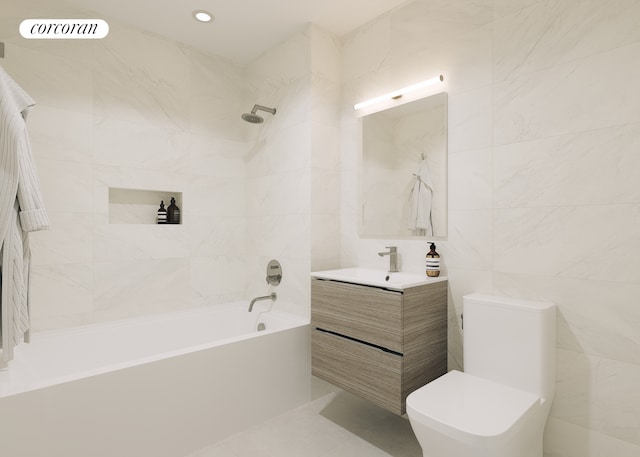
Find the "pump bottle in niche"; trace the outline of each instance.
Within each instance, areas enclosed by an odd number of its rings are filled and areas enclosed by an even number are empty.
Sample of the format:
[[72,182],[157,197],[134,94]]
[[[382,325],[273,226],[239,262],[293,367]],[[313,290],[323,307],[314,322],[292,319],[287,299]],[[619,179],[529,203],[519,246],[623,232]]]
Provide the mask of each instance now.
[[166,224],[167,222],[167,211],[164,206],[164,201],[162,200],[160,204],[160,207],[157,212],[157,223],[160,224]]
[[436,248],[435,243],[430,243],[430,250],[426,256],[426,275],[429,277],[438,277],[440,274],[440,255],[436,252]]
[[180,224],[180,211],[178,207],[175,202],[175,198],[171,197],[171,202],[168,208],[167,209],[167,223],[170,224]]

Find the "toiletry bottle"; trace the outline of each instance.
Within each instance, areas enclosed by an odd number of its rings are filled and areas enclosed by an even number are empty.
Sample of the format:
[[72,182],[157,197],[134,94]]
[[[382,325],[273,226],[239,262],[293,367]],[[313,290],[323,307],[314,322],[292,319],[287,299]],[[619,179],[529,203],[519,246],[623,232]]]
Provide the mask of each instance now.
[[171,202],[168,208],[167,209],[167,223],[172,224],[180,224],[180,211],[178,207],[175,203],[175,198],[171,197]]
[[162,201],[161,200],[160,207],[157,212],[157,223],[160,224],[166,224],[167,222],[167,211],[164,206],[164,202]]
[[426,275],[429,277],[438,277],[440,274],[440,255],[435,251],[436,247],[433,241],[430,245],[430,250],[426,256]]

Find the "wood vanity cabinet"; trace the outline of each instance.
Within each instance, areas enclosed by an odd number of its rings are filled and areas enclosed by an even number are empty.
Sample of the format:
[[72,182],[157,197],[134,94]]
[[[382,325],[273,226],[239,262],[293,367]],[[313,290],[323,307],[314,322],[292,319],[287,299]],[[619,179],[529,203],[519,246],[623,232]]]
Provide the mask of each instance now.
[[314,375],[350,392],[362,397],[396,414],[404,414],[406,398],[408,394],[445,373],[447,369],[447,280],[407,288],[401,291],[324,279],[311,278],[312,371]]

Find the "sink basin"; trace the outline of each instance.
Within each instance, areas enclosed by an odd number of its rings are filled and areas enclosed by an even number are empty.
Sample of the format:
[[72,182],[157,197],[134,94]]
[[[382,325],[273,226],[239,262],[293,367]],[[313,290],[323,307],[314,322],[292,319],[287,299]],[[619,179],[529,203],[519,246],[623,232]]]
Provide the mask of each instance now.
[[385,271],[361,268],[357,267],[323,271],[312,272],[311,276],[316,278],[333,280],[350,283],[377,287],[381,287],[394,290],[403,290],[408,288],[446,280],[446,276],[441,276],[433,278],[418,274],[401,272],[390,273]]

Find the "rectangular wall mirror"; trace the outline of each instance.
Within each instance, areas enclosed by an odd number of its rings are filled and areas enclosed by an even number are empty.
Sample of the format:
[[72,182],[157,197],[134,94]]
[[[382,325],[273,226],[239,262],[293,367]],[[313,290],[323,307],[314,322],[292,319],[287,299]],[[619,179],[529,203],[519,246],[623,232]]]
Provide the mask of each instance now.
[[444,240],[447,235],[447,93],[440,93],[367,115],[362,118],[362,151],[359,166],[359,231],[362,238],[389,238],[400,239],[423,238]]

